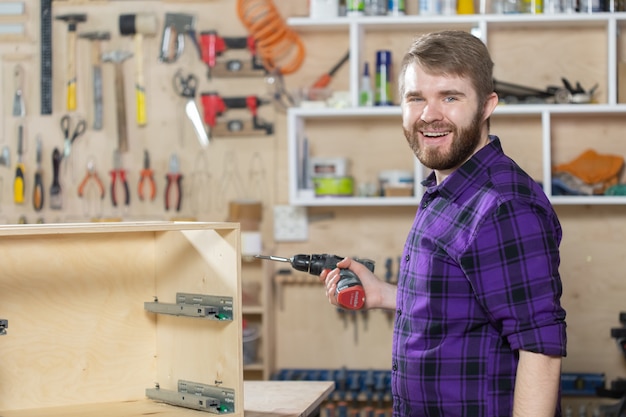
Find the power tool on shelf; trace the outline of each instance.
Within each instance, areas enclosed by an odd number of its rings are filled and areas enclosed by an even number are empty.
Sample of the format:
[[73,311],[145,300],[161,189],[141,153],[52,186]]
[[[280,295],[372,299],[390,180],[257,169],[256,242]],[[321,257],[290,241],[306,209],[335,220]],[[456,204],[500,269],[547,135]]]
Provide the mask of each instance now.
[[[273,134],[274,128],[273,124],[262,120],[258,115],[258,107],[269,102],[261,99],[255,95],[236,97],[221,97],[217,92],[207,92],[201,94],[201,100],[203,108],[204,117],[204,121],[210,132],[210,136],[242,136],[257,135],[260,131],[264,131],[268,135]],[[252,115],[252,121],[245,121],[241,119],[232,119],[221,122],[217,120],[225,111],[230,109],[247,109]]]
[[[286,258],[273,256],[256,255],[256,258],[290,263],[293,268],[299,271],[307,272],[312,275],[318,275],[325,269],[333,269],[337,267],[337,263],[345,258],[336,255],[326,254],[298,254],[290,258]],[[357,310],[363,307],[365,300],[365,293],[360,280],[356,274],[348,269],[341,269],[340,274],[340,278],[337,284],[336,297],[338,304],[345,309],[353,310]],[[367,259],[359,259],[355,258],[354,260],[366,266],[370,271],[374,272],[375,261]]]
[[[222,37],[214,30],[200,32],[199,40],[201,59],[208,67],[207,76],[209,79],[213,76],[223,77],[265,75],[265,69],[261,62],[257,53],[255,40],[252,36],[244,37]],[[239,59],[234,57],[230,59],[217,60],[229,50],[245,50],[249,52],[251,56],[249,60]]]

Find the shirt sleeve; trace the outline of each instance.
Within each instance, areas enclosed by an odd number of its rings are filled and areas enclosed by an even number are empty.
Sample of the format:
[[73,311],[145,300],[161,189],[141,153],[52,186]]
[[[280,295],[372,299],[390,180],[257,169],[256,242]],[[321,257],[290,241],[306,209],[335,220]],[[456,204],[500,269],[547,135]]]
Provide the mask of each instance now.
[[542,208],[518,201],[508,201],[498,206],[494,212],[486,217],[461,258],[461,264],[473,288],[477,299],[494,325],[513,348],[551,355],[566,356],[565,310],[560,305],[562,285],[558,269],[560,261],[559,248],[561,230],[557,220]]

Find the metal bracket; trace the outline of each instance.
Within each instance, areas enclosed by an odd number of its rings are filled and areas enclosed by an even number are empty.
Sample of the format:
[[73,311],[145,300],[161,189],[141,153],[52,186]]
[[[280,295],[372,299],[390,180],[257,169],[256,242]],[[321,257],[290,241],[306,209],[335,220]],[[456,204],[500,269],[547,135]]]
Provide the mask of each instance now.
[[5,335],[6,335],[8,326],[8,320],[4,319],[0,319],[0,336]]
[[233,320],[233,297],[226,297],[198,294],[180,293],[176,293],[176,304],[161,303],[156,300],[153,302],[145,302],[143,307],[147,310],[156,313],[190,317],[197,317],[220,321],[227,320]]
[[158,384],[155,388],[146,389],[146,396],[151,399],[164,402],[173,405],[219,414],[234,413],[235,409],[235,391],[232,389],[213,386],[189,381],[178,380],[178,391],[164,390],[160,388]]

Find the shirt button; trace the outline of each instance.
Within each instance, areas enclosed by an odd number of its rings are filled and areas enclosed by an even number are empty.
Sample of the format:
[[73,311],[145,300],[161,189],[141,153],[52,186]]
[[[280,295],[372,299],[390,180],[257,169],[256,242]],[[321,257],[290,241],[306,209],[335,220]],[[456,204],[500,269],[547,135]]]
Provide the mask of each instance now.
[[407,261],[408,262],[410,258],[410,256],[408,253],[405,257],[405,261]]
[[424,209],[429,205],[429,201],[424,201],[422,204],[422,208]]
[[397,362],[394,361],[392,365],[392,369],[393,371],[397,371],[398,369],[398,367]]
[[397,310],[397,315],[400,316],[401,316],[402,312],[402,310],[400,309]]

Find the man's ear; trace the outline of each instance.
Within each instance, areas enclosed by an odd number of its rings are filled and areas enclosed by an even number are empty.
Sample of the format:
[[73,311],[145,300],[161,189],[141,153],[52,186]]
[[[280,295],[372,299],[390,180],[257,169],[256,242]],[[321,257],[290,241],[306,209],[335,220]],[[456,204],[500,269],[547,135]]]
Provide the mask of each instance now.
[[485,120],[489,118],[491,116],[498,104],[499,100],[498,96],[496,92],[492,92],[486,99],[484,105],[484,118]]

